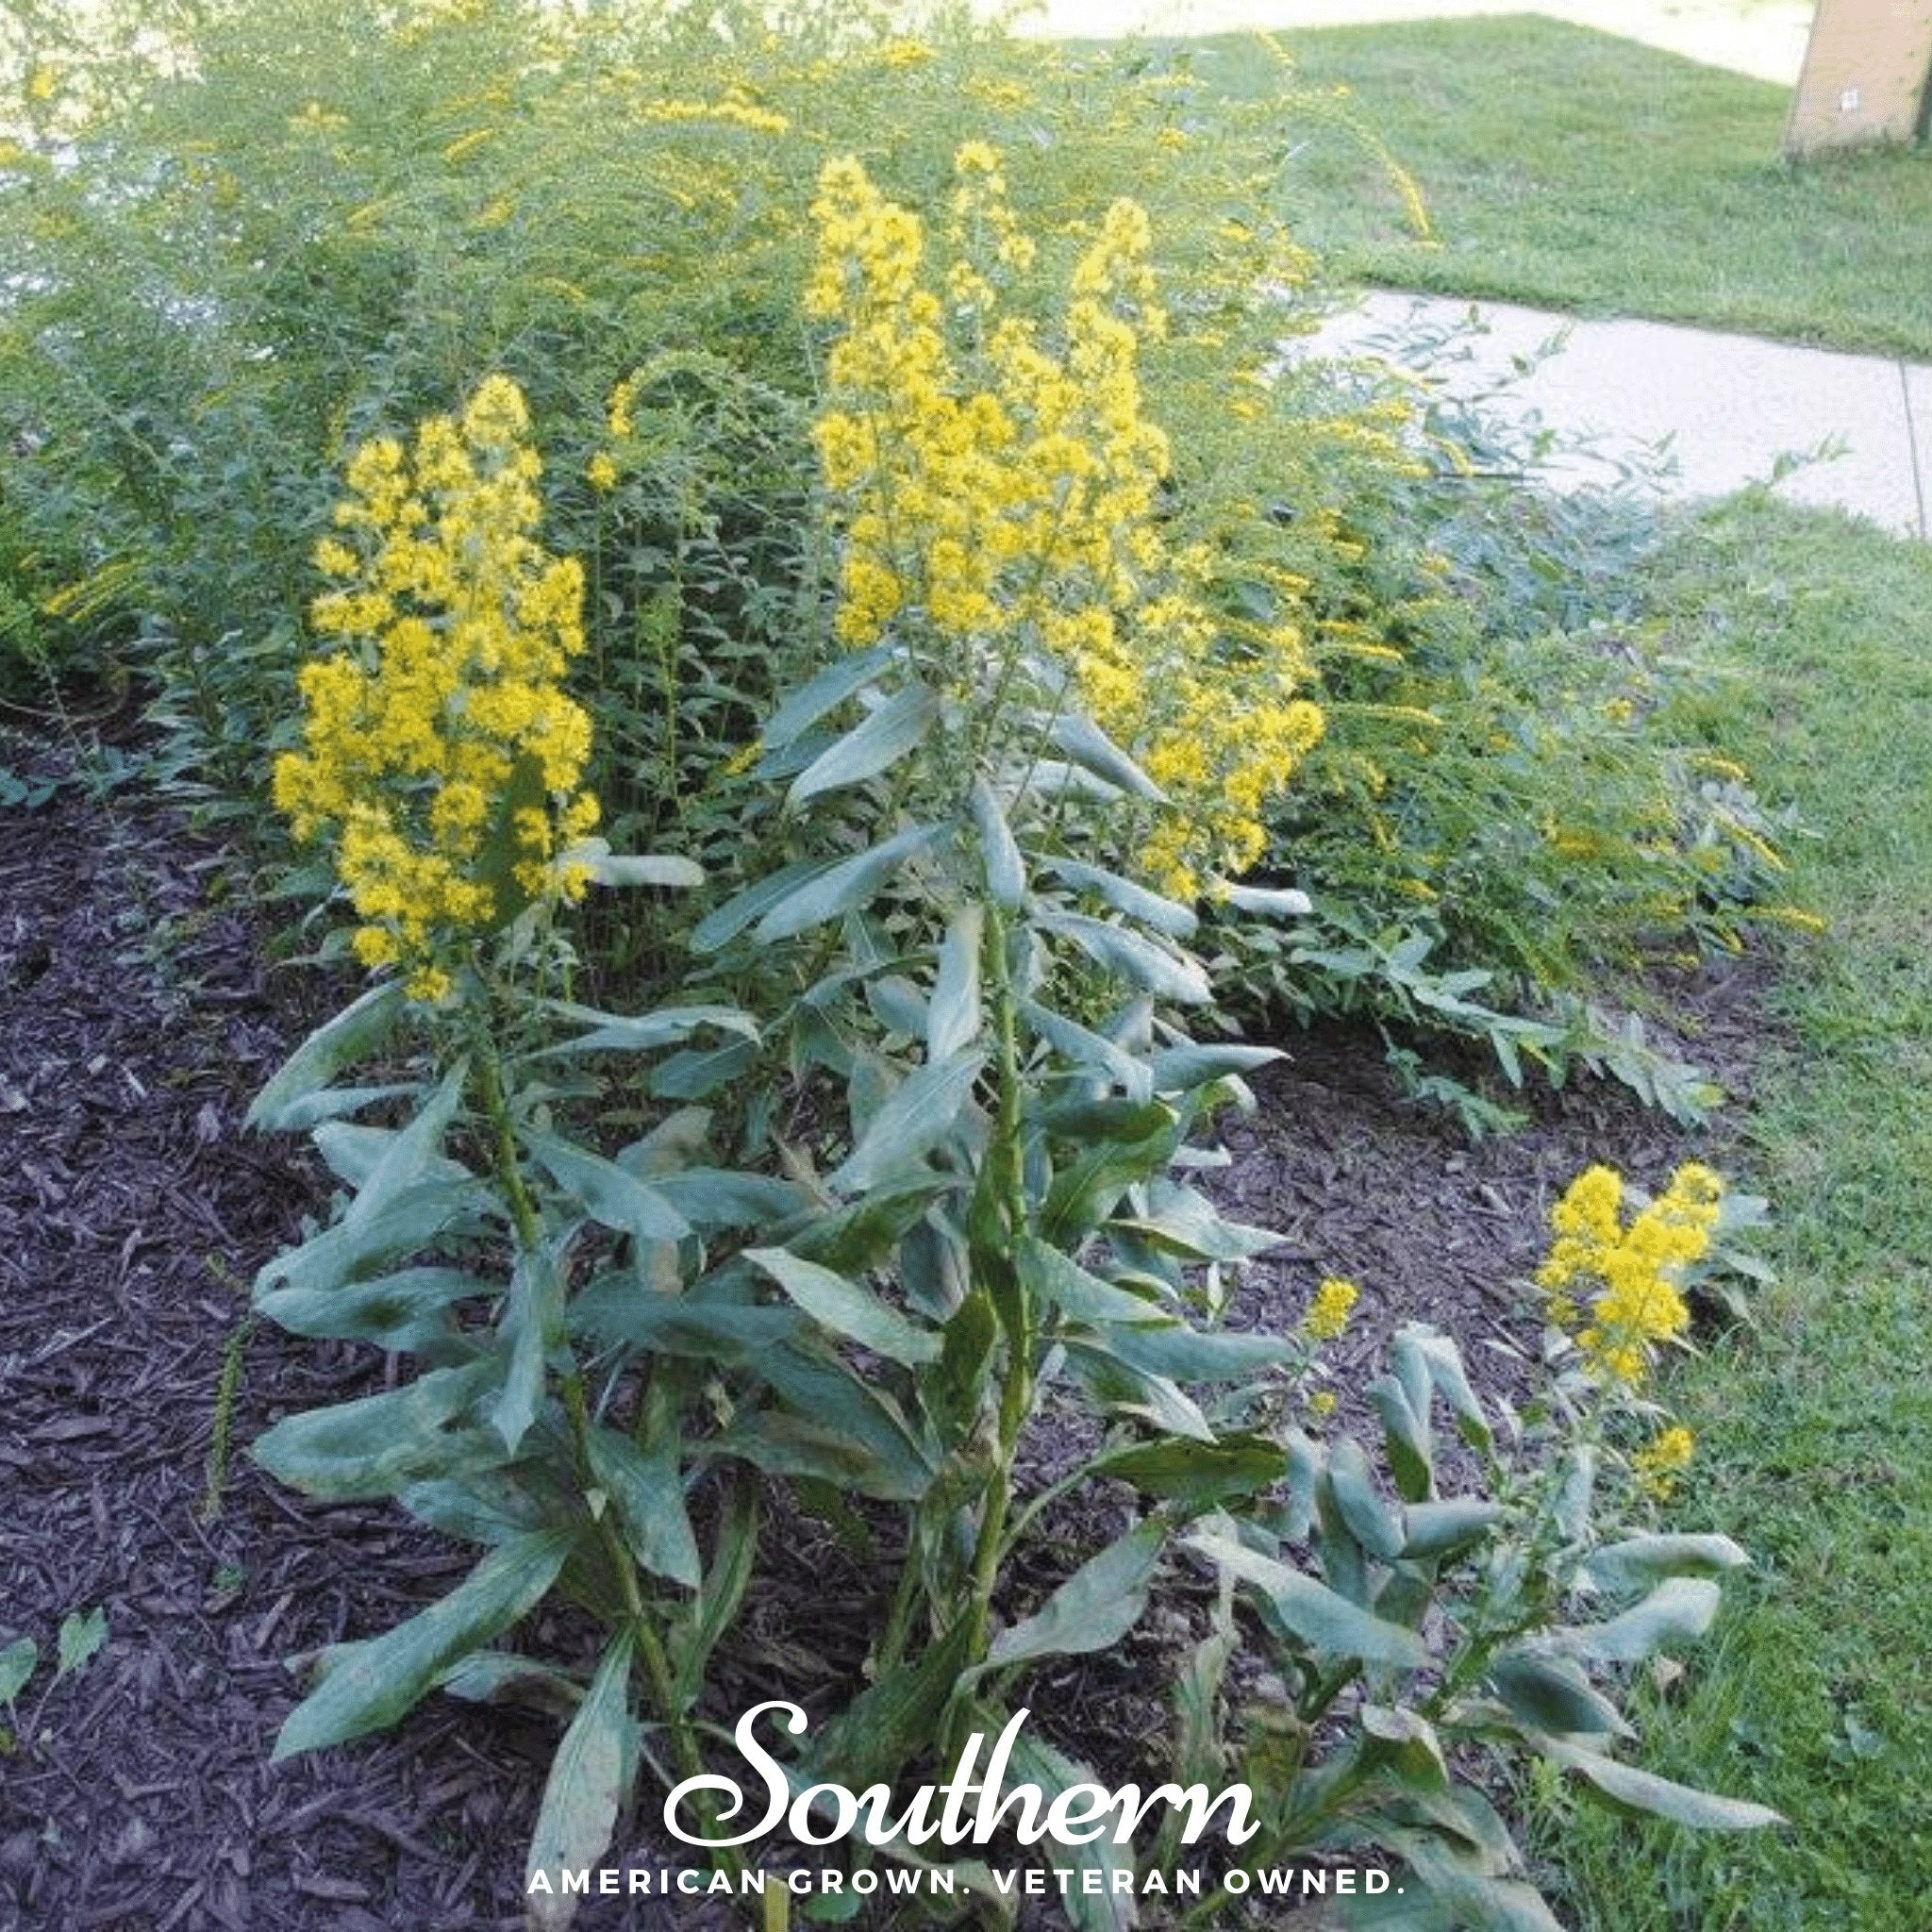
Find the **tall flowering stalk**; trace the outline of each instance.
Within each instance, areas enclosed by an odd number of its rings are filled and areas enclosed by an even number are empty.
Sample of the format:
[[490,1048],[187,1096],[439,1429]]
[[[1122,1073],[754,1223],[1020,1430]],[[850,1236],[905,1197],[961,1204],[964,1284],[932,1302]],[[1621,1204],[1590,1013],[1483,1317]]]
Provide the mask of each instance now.
[[852,158],[827,164],[813,208],[820,244],[806,306],[841,328],[826,358],[827,404],[816,429],[825,479],[844,524],[838,635],[856,647],[891,637],[925,652],[953,685],[991,694],[979,743],[988,744],[1004,700],[1058,675],[1071,679],[1070,698],[1136,759],[1164,797],[1143,819],[1138,863],[1165,891],[1191,899],[1210,872],[1241,873],[1262,855],[1262,808],[1284,789],[1323,731],[1320,708],[1299,693],[1310,674],[1300,628],[1289,622],[1258,626],[1224,618],[1208,600],[1208,558],[1168,543],[1161,518],[1173,465],[1169,439],[1143,410],[1140,358],[1166,333],[1144,209],[1116,200],[1074,262],[1052,329],[1020,306],[1039,249],[1012,214],[999,155],[974,142],[958,151],[948,228],[950,260],[928,286],[926,228],[915,213],[885,197]]

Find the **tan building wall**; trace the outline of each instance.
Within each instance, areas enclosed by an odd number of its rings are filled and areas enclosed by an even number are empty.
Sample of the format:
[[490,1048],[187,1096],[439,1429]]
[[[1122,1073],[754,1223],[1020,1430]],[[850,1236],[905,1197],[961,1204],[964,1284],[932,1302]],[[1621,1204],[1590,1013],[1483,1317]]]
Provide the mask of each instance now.
[[1794,156],[1873,142],[1911,140],[1919,130],[1932,68],[1932,0],[1820,0],[1786,134],[1785,150]]

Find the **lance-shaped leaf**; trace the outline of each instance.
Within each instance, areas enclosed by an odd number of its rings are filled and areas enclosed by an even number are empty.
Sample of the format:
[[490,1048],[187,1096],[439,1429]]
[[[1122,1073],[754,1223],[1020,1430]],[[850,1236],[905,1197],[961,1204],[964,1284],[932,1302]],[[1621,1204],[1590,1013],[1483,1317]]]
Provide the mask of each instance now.
[[1614,1705],[1592,1687],[1583,1670],[1569,1658],[1519,1649],[1505,1652],[1492,1659],[1485,1674],[1490,1687],[1514,1718],[1529,1728],[1546,1733],[1630,1735],[1630,1728]]
[[1638,1603],[1613,1619],[1594,1624],[1561,1628],[1552,1633],[1552,1641],[1570,1654],[1600,1661],[1630,1663],[1645,1659],[1667,1642],[1696,1640],[1707,1630],[1721,1603],[1719,1585],[1706,1578],[1678,1576],[1667,1579]]
[[1227,1538],[1203,1534],[1190,1540],[1190,1546],[1263,1593],[1281,1624],[1320,1656],[1331,1658],[1356,1657],[1371,1665],[1413,1669],[1424,1668],[1430,1659],[1427,1646],[1416,1632],[1376,1617],[1317,1580]]
[[1748,1553],[1725,1536],[1704,1534],[1657,1534],[1636,1537],[1599,1548],[1591,1554],[1582,1566],[1590,1577],[1603,1588],[1622,1592],[1676,1576],[1713,1577],[1749,1564]]
[[1157,804],[1167,802],[1165,793],[1121,747],[1114,743],[1092,721],[1078,711],[1066,710],[1057,715],[1050,732],[1051,741],[1074,764],[1117,789]]
[[348,1740],[389,1725],[405,1714],[459,1657],[487,1644],[535,1607],[555,1582],[578,1534],[572,1525],[540,1532],[491,1551],[455,1591],[380,1638],[348,1646],[317,1688],[288,1716],[272,1754],[276,1760]]
[[[1068,1883],[1060,1902],[1076,1932],[1128,1932],[1139,1924],[1132,1847],[1115,1844],[1110,1818],[1105,1830],[1086,1843],[1067,1844],[1051,1841],[1054,1869],[1097,1873],[1098,1888],[1090,1891],[1083,1883]],[[1066,1792],[1085,1786],[1101,1801],[1109,1795],[1087,1769],[1067,1757],[1029,1730],[1017,1737],[1008,1766],[1012,1783],[1038,1786],[1049,1805]],[[1114,1883],[1116,1874],[1126,1875],[1130,1883],[1119,1888]]]
[[980,956],[984,925],[983,908],[971,902],[953,913],[941,951],[937,976],[925,1018],[928,1059],[939,1062],[972,1045],[978,1038],[982,1024]]
[[858,1284],[839,1274],[777,1248],[747,1249],[745,1257],[768,1274],[802,1309],[827,1328],[889,1359],[914,1368],[939,1360],[942,1343],[940,1334],[920,1326]]
[[696,1591],[702,1579],[701,1561],[675,1461],[670,1453],[648,1455],[628,1437],[603,1426],[593,1426],[586,1437],[591,1474],[615,1507],[626,1545],[643,1567],[686,1588]]
[[372,989],[308,1036],[258,1094],[245,1116],[247,1125],[284,1131],[308,1123],[299,1110],[341,1071],[375,1051],[386,1040],[404,1008],[404,993],[399,982],[390,981]]
[[706,876],[702,867],[688,858],[672,855],[623,855],[594,848],[602,841],[591,841],[565,855],[570,861],[584,866],[591,882],[607,887],[650,887],[691,890],[703,884]]
[[666,1008],[637,1015],[614,1014],[566,1001],[543,1002],[543,1011],[561,1022],[585,1029],[538,1051],[531,1058],[607,1051],[647,1052],[688,1038],[708,1027],[729,1031],[756,1041],[759,1034],[756,1022],[741,1009],[716,1003]]
[[969,808],[978,841],[987,888],[995,904],[1008,910],[1017,910],[1024,901],[1026,879],[1024,863],[1000,802],[983,777],[974,779]]
[[922,1066],[903,1081],[865,1124],[852,1154],[828,1179],[827,1186],[836,1192],[846,1195],[861,1192],[888,1175],[910,1166],[949,1134],[965,1108],[987,1056],[969,1046],[941,1060]]
[[1067,885],[1091,893],[1138,923],[1175,939],[1190,939],[1198,928],[1198,919],[1191,908],[1164,897],[1111,871],[1059,856],[1046,858],[1044,864]]
[[858,693],[891,664],[895,654],[893,645],[882,644],[848,657],[842,655],[779,703],[766,723],[763,733],[763,744],[774,750],[786,748],[826,713]]
[[831,866],[786,893],[758,920],[752,936],[765,945],[788,938],[869,903],[885,882],[912,856],[931,843],[939,833],[937,826],[916,825]]
[[1557,1739],[1536,1740],[1538,1749],[1551,1760],[1578,1774],[1596,1793],[1610,1801],[1613,1808],[1657,1816],[1691,1828],[1734,1830],[1761,1828],[1787,1823],[1781,1814],[1764,1806],[1698,1790]]
[[1128,928],[1081,914],[1057,911],[1039,913],[1040,925],[1072,941],[1109,974],[1164,998],[1184,1004],[1206,1004],[1211,999],[1211,987],[1200,961],[1174,952]]
[[488,1361],[431,1372],[396,1390],[285,1418],[255,1441],[252,1453],[257,1461],[282,1481],[311,1495],[337,1501],[387,1496],[414,1480],[452,1475],[503,1461],[501,1439],[466,1422],[466,1412],[496,1373]]
[[1237,909],[1263,917],[1282,919],[1307,916],[1313,911],[1312,902],[1306,892],[1291,889],[1262,888],[1224,881],[1218,895]]
[[1251,1496],[1284,1479],[1289,1460],[1281,1446],[1264,1435],[1226,1435],[1210,1443],[1172,1437],[1112,1451],[1094,1459],[1091,1473],[1128,1482],[1147,1494],[1179,1502],[1195,1511],[1214,1507],[1235,1499]]
[[448,1181],[448,1166],[441,1160],[441,1142],[460,1105],[469,1062],[459,1059],[448,1072],[411,1121],[388,1140],[341,1220],[343,1229],[365,1228],[396,1205],[405,1194],[426,1182]]
[[600,1224],[627,1234],[640,1243],[680,1240],[691,1232],[690,1225],[653,1187],[604,1157],[555,1136],[528,1131],[523,1136],[525,1143],[560,1187],[570,1193]]
[[501,1286],[458,1269],[426,1267],[405,1270],[368,1280],[316,1287],[273,1285],[254,1296],[255,1309],[289,1332],[313,1338],[364,1340],[396,1353],[415,1353],[451,1334],[450,1305],[463,1299],[497,1295]]
[[[629,1707],[629,1683],[635,1638],[628,1628],[612,1641],[553,1759],[526,1862],[527,1921],[533,1932],[562,1932],[575,1916],[578,1897],[563,1890],[561,1874],[594,1866],[608,1845],[637,1770],[639,1728]],[[539,1872],[548,1874],[552,1890],[531,1893],[529,1889]]]
[[1166,1541],[1166,1525],[1152,1519],[1138,1525],[1077,1569],[1033,1615],[1002,1631],[990,1648],[989,1668],[1002,1668],[1049,1655],[1081,1655],[1112,1648],[1132,1629],[1145,1610],[1148,1592]]
[[514,1455],[537,1416],[544,1395],[548,1353],[563,1341],[564,1283],[558,1257],[553,1247],[547,1245],[518,1257],[500,1323],[500,1343],[504,1352],[504,1378],[490,1407],[490,1418],[509,1454]]
[[923,742],[941,711],[940,698],[929,687],[910,681],[820,755],[796,777],[787,794],[786,807],[792,809],[817,795],[857,784],[880,774]]

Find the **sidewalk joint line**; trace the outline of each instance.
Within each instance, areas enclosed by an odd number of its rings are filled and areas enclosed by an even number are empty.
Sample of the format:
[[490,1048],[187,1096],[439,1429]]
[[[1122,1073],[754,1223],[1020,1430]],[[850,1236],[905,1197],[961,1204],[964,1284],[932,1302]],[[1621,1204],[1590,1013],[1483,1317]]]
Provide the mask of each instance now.
[[1928,526],[1926,495],[1913,414],[1908,373],[1906,361],[1900,358],[1897,366],[1903,401],[1908,459],[1910,464],[1916,502],[1919,535],[1922,541],[1932,541],[1932,526]]

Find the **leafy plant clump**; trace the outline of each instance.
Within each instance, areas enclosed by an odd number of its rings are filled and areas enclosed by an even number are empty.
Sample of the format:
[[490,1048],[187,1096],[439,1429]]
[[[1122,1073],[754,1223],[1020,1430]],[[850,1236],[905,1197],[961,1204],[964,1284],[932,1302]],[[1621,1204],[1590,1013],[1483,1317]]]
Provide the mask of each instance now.
[[[1319,267],[1289,227],[1298,125],[1347,126],[1334,96],[1293,82],[1229,102],[1179,53],[1016,47],[953,20],[916,39],[887,8],[651,5],[574,13],[506,0],[457,7],[205,6],[173,20],[164,58],[142,7],[37,5],[0,48],[21,133],[0,145],[0,207],[14,258],[0,320],[0,652],[38,678],[99,658],[140,674],[170,784],[252,824],[266,762],[288,753],[314,558],[348,453],[453,408],[483,370],[513,377],[539,422],[551,546],[583,571],[581,700],[595,725],[585,778],[618,845],[675,848],[706,866],[710,905],[790,856],[793,825],[750,777],[762,722],[835,651],[828,584],[882,562],[863,531],[835,557],[816,495],[821,455],[850,469],[858,445],[827,415],[810,202],[824,161],[847,151],[934,209],[966,248],[949,301],[998,283],[1017,244],[1064,279],[1125,182],[1147,209],[1166,293],[1136,363],[1142,421],[1187,425],[1149,505],[1175,596],[1160,645],[1172,715],[1143,756],[1158,786],[1219,798],[1215,863],[1312,897],[1313,911],[1263,942],[1229,926],[1217,984],[1250,1015],[1366,1010],[1391,1030],[1475,1033],[1507,1074],[1592,1063],[1688,1113],[1702,1084],[1616,1018],[1605,976],[1636,959],[1730,944],[1776,878],[1775,832],[1724,750],[1724,708],[1616,611],[1630,523],[1529,509],[1489,430],[1403,390],[1283,365],[1281,348],[1327,299]],[[1090,598],[1081,694],[1103,727],[1124,731],[1159,679]],[[592,968],[615,983],[669,971],[679,939],[668,901],[593,917]],[[1245,769],[1191,771],[1189,719],[1238,681],[1255,722]],[[1186,901],[1209,874],[1173,820],[1144,826],[1136,874]],[[1049,324],[1018,284],[985,342],[1008,407],[1027,385],[1018,331]],[[1002,219],[952,165],[971,142],[1030,157]]]
[[[1322,1383],[1321,1346],[1348,1319],[1354,1290],[1327,1282],[1292,1335],[1231,1326],[1241,1266],[1275,1238],[1225,1219],[1191,1177],[1265,1048],[1195,1040],[1180,1021],[1211,1006],[1194,892],[1257,919],[1300,917],[1307,902],[1231,878],[1322,729],[1289,584],[1265,623],[1215,624],[1225,560],[1181,545],[1161,507],[1184,465],[1148,407],[1141,374],[1167,325],[1144,208],[1118,200],[1058,264],[1008,202],[998,152],[974,144],[957,156],[944,248],[849,155],[820,173],[808,305],[824,328],[815,510],[839,650],[769,707],[739,773],[759,834],[728,893],[684,927],[650,914],[667,967],[618,1009],[581,997],[603,923],[572,911],[586,893],[689,889],[702,874],[687,855],[633,856],[592,835],[583,713],[563,689],[586,585],[534,537],[528,405],[500,374],[414,439],[352,457],[344,529],[374,532],[316,610],[332,653],[310,671],[279,794],[350,900],[383,978],[306,1042],[256,1103],[258,1124],[308,1131],[341,1187],[335,1211],[258,1277],[255,1307],[293,1333],[375,1342],[413,1365],[392,1389],[279,1423],[256,1446],[271,1472],[319,1497],[387,1498],[485,1552],[455,1592],[393,1630],[334,1650],[277,1740],[282,1754],[347,1740],[391,1722],[433,1689],[490,1697],[539,1683],[570,1711],[528,1857],[529,1879],[596,1862],[639,1790],[707,1785],[708,1680],[760,1561],[767,1497],[871,1530],[878,1604],[851,1698],[791,1762],[795,1787],[896,1783],[1008,1724],[1041,1663],[1112,1648],[1163,1594],[1202,1605],[1208,1627],[1176,1669],[1175,1777],[1216,1784],[1239,1763],[1261,1795],[1257,1861],[1369,1852],[1400,1861],[1446,1919],[1551,1924],[1467,1753],[1542,1757],[1607,1800],[1706,1826],[1766,1824],[1772,1813],[1657,1780],[1624,1760],[1613,1672],[1707,1628],[1734,1544],[1644,1530],[1645,1494],[1675,1480],[1690,1450],[1647,1392],[1724,1211],[1716,1176],[1691,1168],[1649,1205],[1592,1172],[1555,1215],[1546,1387],[1518,1413],[1477,1399],[1447,1338],[1408,1330],[1362,1398],[1381,1468]],[[1061,1496],[1102,1481],[1133,1499],[1120,1532],[1024,1616],[1010,1591]],[[506,1641],[553,1593],[578,1605],[601,1635],[593,1659],[529,1658]],[[1058,1742],[1017,1745],[1010,1778],[1055,1798],[1094,1780]],[[1171,1834],[1074,1850],[1109,1871],[1176,1872],[1187,1848]],[[1131,1925],[1141,1907],[1111,1885],[1067,1900],[1081,1925]],[[1030,1478],[1024,1448],[1083,1415],[1051,1480]],[[841,1857],[931,1864],[923,1846],[874,1834]],[[1229,1667],[1257,1644],[1281,1692],[1260,1700]],[[703,1833],[727,1875],[743,1856],[712,1814]],[[553,1883],[532,1914],[560,1924],[571,1902]]]

